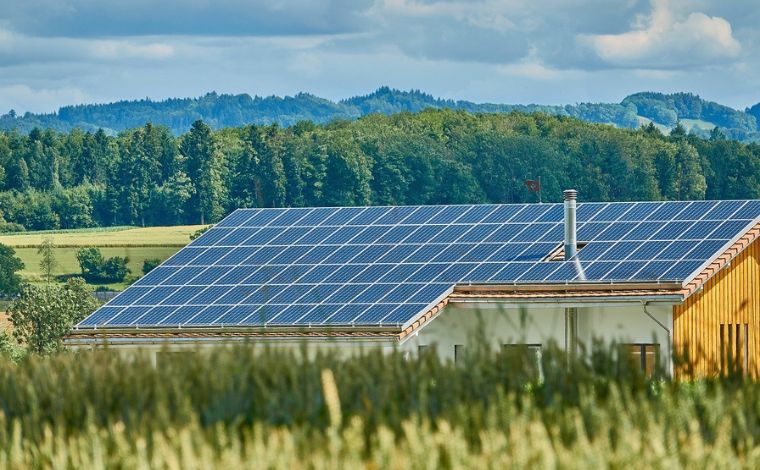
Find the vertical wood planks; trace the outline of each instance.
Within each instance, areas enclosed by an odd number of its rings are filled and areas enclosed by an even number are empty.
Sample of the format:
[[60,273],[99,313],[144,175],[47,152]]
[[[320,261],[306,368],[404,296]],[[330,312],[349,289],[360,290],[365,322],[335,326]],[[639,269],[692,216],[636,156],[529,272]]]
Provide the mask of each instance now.
[[[749,375],[755,378],[760,377],[760,323],[760,238],[754,241],[713,277],[706,282],[701,290],[693,294],[681,305],[673,306],[673,338],[674,350],[681,354],[688,350],[695,374],[699,376],[712,376],[720,373],[720,324],[731,325],[735,335],[737,326],[742,333],[737,340],[743,349],[743,342],[747,340]],[[686,371],[682,368],[676,371],[677,376],[684,376]],[[745,324],[747,324],[748,338],[744,338]]]

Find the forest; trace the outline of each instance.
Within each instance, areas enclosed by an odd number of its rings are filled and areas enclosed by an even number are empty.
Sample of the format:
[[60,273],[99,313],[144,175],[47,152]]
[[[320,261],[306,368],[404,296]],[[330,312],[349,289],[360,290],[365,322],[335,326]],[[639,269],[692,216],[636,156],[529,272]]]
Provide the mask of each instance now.
[[417,113],[375,114],[351,121],[345,120],[320,125],[305,121],[290,126],[252,125],[214,130],[201,120],[193,123],[190,131],[176,138],[168,127],[147,124],[109,137],[102,129],[91,133],[76,129],[66,133],[34,128],[28,135],[13,131],[0,132],[0,231],[45,230],[121,225],[211,224],[238,207],[266,207],[486,203],[511,203],[537,200],[525,187],[524,180],[542,178],[544,201],[560,201],[562,188],[577,187],[582,201],[666,200],[760,198],[760,145],[731,141],[716,128],[707,139],[689,134],[679,125],[667,136],[651,125],[635,129],[624,129],[539,113],[479,114],[450,110],[428,110]]
[[253,124],[262,125],[276,124],[287,127],[306,120],[322,124],[339,119],[354,119],[371,114],[392,114],[400,112],[417,112],[427,109],[449,109],[480,113],[540,112],[551,115],[573,117],[589,122],[612,124],[617,127],[634,129],[652,122],[662,130],[670,130],[680,122],[688,132],[708,138],[712,128],[718,126],[727,137],[745,142],[760,141],[760,103],[742,111],[687,93],[666,94],[649,92],[636,93],[628,96],[619,103],[582,103],[559,105],[479,103],[463,100],[440,99],[418,90],[402,91],[384,86],[371,93],[338,101],[332,101],[307,93],[299,93],[294,96],[258,96],[209,93],[197,98],[173,98],[159,101],[147,99],[100,104],[85,104],[61,107],[56,113],[18,115],[12,110],[0,117],[0,129],[13,130],[26,134],[36,127],[53,129],[66,132],[78,128],[94,132],[101,128],[110,135],[143,125],[147,122],[168,127],[176,137],[187,132],[196,120],[202,120],[213,129]]

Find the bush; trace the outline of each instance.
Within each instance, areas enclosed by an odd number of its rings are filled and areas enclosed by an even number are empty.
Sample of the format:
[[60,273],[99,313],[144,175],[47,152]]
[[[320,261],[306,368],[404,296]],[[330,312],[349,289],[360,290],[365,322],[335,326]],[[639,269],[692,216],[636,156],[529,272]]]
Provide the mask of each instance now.
[[212,228],[212,224],[203,228],[197,230],[192,234],[190,235],[190,239],[191,241],[196,239],[199,237],[211,228]]
[[25,227],[21,224],[10,222],[0,221],[0,233],[16,233],[25,231]]
[[14,249],[0,243],[0,298],[7,297],[11,297],[18,293],[21,287],[22,280],[18,272],[25,267],[23,262],[17,257]]
[[0,356],[9,359],[14,362],[17,362],[24,357],[25,353],[24,348],[20,346],[8,332],[2,331],[0,334]]
[[127,266],[129,259],[126,257],[120,257],[116,256],[107,259],[104,263],[102,269],[102,278],[109,282],[122,282],[130,272],[129,268]]
[[101,251],[97,248],[93,247],[79,249],[76,254],[83,276],[87,280],[96,278],[101,274],[104,261]]
[[143,263],[143,267],[142,268],[143,274],[147,274],[161,264],[161,260],[156,258],[151,258],[153,259],[145,259]]
[[125,257],[114,257],[105,259],[99,249],[95,247],[81,248],[77,252],[77,257],[84,279],[90,282],[123,282],[126,277],[130,272],[127,266],[129,259]]
[[41,287],[26,285],[19,296],[14,301],[9,310],[9,318],[13,326],[13,335],[19,344],[24,345],[28,351],[39,354],[47,354],[60,350],[62,337],[71,330],[72,326],[97,308],[97,303],[85,286],[84,281],[80,278],[73,278],[68,280],[64,286],[48,285]]

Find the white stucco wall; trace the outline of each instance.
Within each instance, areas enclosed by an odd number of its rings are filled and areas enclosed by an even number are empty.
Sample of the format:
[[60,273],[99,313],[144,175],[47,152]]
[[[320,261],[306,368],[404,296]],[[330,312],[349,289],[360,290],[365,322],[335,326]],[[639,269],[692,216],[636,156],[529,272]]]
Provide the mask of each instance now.
[[[498,349],[504,344],[539,344],[544,346],[553,341],[561,347],[565,347],[565,306],[552,304],[519,306],[489,302],[485,303],[450,303],[443,312],[400,343],[385,341],[362,341],[321,339],[308,341],[308,351],[312,354],[325,349],[336,349],[349,356],[364,349],[380,348],[389,351],[398,348],[409,354],[416,354],[421,346],[435,346],[440,358],[454,360],[455,345],[471,346],[474,342],[485,338],[493,349]],[[621,303],[574,304],[578,312],[578,338],[581,343],[590,345],[594,338],[607,342],[628,343],[652,343],[660,345],[662,365],[669,369],[670,345],[667,331],[645,313],[643,305],[639,302]],[[150,343],[128,344],[111,343],[110,348],[125,354],[146,353],[154,357],[163,350],[187,351],[240,343],[240,341],[217,341],[211,342],[158,340]],[[672,303],[651,303],[645,309],[660,323],[672,331]],[[303,348],[303,340],[259,340],[251,342],[259,346],[267,345],[288,348]],[[89,349],[95,345],[78,345],[70,349]]]
[[[565,348],[565,312],[563,306],[549,305],[541,306],[533,305],[521,307],[516,305],[452,303],[434,320],[403,342],[402,348],[414,352],[421,346],[436,344],[439,355],[447,359],[453,359],[455,345],[467,345],[485,336],[493,348],[498,348],[503,344],[538,344],[545,345],[552,341]],[[670,355],[668,333],[644,312],[644,308],[640,302],[583,306],[578,305],[578,338],[581,343],[590,345],[593,339],[600,339],[606,342],[629,343],[650,343],[659,344],[664,367],[668,365],[667,360]],[[672,330],[672,304],[650,304],[645,309],[663,325]],[[486,335],[477,335],[481,330]]]

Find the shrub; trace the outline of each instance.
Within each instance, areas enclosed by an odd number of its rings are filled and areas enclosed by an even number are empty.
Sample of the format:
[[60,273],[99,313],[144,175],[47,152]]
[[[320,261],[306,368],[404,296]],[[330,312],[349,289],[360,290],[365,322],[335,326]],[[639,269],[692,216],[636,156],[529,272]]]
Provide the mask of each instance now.
[[97,307],[97,303],[85,286],[84,281],[80,278],[73,278],[68,280],[64,286],[48,285],[41,287],[26,285],[19,296],[12,304],[9,311],[9,318],[13,326],[13,337],[30,351],[39,354],[48,354],[59,350],[63,336],[69,332],[74,324],[80,321]]
[[76,254],[83,276],[87,280],[98,277],[101,273],[104,262],[104,259],[100,250],[94,247],[80,248]]
[[152,270],[161,264],[161,260],[156,258],[151,258],[153,259],[145,259],[143,263],[143,267],[142,268],[143,274],[147,274]]
[[120,257],[117,256],[106,259],[102,268],[102,273],[101,277],[108,282],[122,282],[130,272],[129,268],[127,266],[129,259],[126,257]]
[[16,233],[25,231],[25,227],[21,224],[10,222],[0,221],[0,233]]
[[191,241],[196,239],[211,228],[212,228],[212,224],[203,228],[197,230],[192,234],[190,235],[190,239]]
[[77,257],[84,279],[90,282],[122,282],[130,272],[127,266],[129,259],[125,257],[114,257],[105,259],[99,249],[95,247],[88,247],[77,250]]
[[18,293],[20,289],[22,281],[18,273],[24,267],[24,263],[17,257],[14,249],[0,243],[0,298],[5,297],[10,297]]

